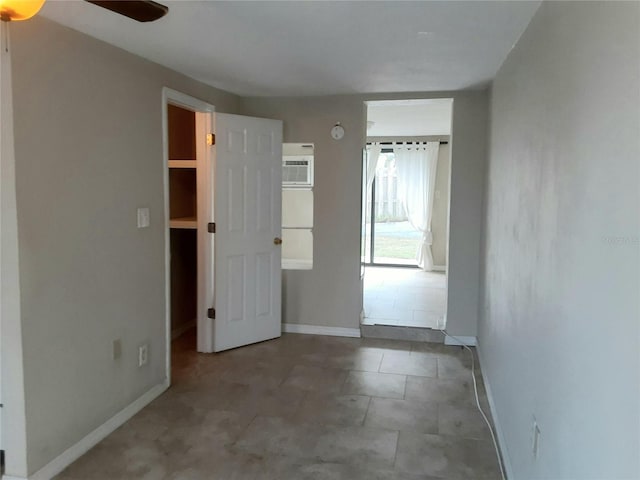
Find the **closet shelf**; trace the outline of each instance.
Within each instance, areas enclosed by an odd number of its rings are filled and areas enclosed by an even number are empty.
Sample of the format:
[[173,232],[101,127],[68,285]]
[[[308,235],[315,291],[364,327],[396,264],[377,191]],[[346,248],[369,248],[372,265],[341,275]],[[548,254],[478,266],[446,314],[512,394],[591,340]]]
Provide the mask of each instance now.
[[197,161],[195,160],[169,160],[168,163],[169,168],[193,168],[193,169],[197,168]]
[[180,218],[174,218],[170,219],[170,228],[175,229],[197,229],[197,217],[182,217]]

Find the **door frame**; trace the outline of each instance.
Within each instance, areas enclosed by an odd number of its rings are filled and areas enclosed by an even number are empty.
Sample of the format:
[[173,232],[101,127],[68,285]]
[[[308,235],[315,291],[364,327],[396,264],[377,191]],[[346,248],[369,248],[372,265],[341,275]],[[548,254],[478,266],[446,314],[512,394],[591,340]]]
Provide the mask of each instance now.
[[[171,264],[170,225],[169,166],[168,127],[168,104],[178,106],[196,113],[196,134],[204,140],[207,134],[213,132],[213,127],[215,107],[209,103],[164,86],[162,93],[163,176],[164,230],[165,254],[165,365],[167,382],[171,385]],[[213,196],[206,190],[212,177],[214,156],[211,148],[204,141],[196,142],[197,160],[197,196],[198,214],[197,239],[198,249],[197,256],[199,265],[213,265],[213,251],[208,251],[205,247],[207,231],[207,223],[213,219]],[[197,282],[198,311],[197,316],[197,352],[209,353],[213,352],[213,321],[207,317],[204,299],[210,296],[207,292],[213,292],[213,275],[208,275],[205,269],[199,268]]]
[[[454,143],[455,137],[454,120],[456,116],[456,100],[455,96],[434,96],[400,98],[403,100],[451,100],[450,131],[448,141],[449,151],[448,155],[449,163],[449,173],[447,181],[448,187],[446,222],[446,236],[445,253],[446,263],[444,271],[446,278],[445,303],[445,309],[442,328],[439,330],[445,330],[448,323],[448,316],[450,280],[449,274],[451,253],[450,248],[451,239],[450,234],[452,194],[453,160]],[[366,268],[377,267],[391,267],[395,268],[400,266],[394,265],[376,264],[363,262],[361,254],[361,261],[360,294],[361,306],[360,325],[362,325],[364,318],[364,295],[365,291],[364,284],[364,275],[366,275]],[[399,100],[395,99],[378,98],[364,101],[364,122],[366,125],[368,111],[367,106],[370,101],[391,100]],[[363,192],[360,197],[365,206],[361,205],[361,215],[366,215],[366,203],[367,199]],[[360,180],[362,189],[363,177],[366,175],[365,162],[363,161]],[[415,137],[406,137],[406,141],[426,141],[420,140],[420,136]],[[365,152],[369,142],[366,134],[363,146],[363,152]],[[362,223],[367,220],[361,219]],[[365,224],[365,234],[366,232],[366,222]]]
[[0,270],[3,276],[0,285],[0,378],[0,401],[4,406],[0,411],[0,449],[5,451],[4,465],[5,471],[17,475],[27,476],[27,457],[24,374],[24,366],[21,307],[20,302],[21,295],[19,259],[18,225],[16,199],[16,164],[14,140],[13,97],[11,58],[12,54],[9,23],[0,21],[0,114],[2,121],[0,133]]

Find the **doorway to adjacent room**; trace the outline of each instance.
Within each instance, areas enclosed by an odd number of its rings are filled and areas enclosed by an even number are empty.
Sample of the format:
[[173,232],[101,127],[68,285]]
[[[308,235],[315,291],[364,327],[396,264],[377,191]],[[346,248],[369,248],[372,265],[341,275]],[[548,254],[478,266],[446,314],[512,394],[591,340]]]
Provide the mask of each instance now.
[[451,132],[453,105],[453,99],[422,99],[367,102],[367,146],[363,164],[362,261],[364,267],[363,294],[363,324],[443,329],[446,322],[449,205],[449,192],[451,165]]

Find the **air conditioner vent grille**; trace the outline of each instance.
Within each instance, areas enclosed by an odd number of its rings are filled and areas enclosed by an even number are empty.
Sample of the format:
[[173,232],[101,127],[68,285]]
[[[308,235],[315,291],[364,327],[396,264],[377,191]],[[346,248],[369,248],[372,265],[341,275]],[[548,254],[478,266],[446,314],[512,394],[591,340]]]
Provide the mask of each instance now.
[[309,187],[313,185],[313,156],[297,156],[295,157],[288,157],[283,158],[283,168],[282,177],[283,185],[288,186]]

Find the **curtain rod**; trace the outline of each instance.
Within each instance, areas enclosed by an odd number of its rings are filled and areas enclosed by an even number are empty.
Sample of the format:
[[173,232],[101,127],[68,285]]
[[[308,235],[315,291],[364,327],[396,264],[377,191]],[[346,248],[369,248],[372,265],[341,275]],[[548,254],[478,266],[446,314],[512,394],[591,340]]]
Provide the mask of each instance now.
[[[373,143],[377,143],[380,145],[404,145],[406,144],[411,145],[417,143],[424,144],[429,142],[367,142],[367,145],[372,145]],[[442,145],[446,145],[450,142],[446,141],[440,141],[439,144]]]

